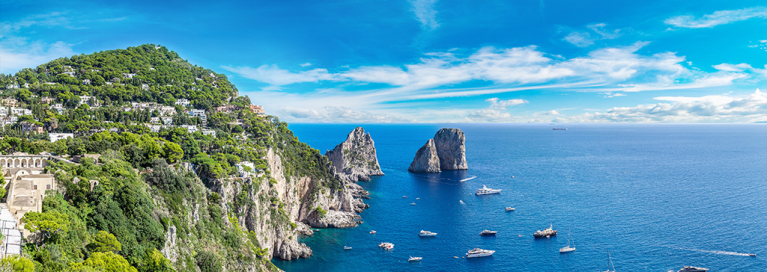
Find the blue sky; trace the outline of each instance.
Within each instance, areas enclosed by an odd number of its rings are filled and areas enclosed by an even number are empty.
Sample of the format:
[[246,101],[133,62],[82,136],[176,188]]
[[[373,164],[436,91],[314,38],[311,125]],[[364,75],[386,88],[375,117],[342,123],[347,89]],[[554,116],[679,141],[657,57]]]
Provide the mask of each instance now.
[[767,122],[767,4],[763,1],[566,1],[535,0],[473,1],[424,0],[382,1],[248,1],[237,2],[135,1],[114,3],[79,1],[5,1],[0,2],[0,73],[11,73],[61,57],[151,43],[164,45],[196,64],[228,75],[241,92],[270,113],[290,122],[727,122]]

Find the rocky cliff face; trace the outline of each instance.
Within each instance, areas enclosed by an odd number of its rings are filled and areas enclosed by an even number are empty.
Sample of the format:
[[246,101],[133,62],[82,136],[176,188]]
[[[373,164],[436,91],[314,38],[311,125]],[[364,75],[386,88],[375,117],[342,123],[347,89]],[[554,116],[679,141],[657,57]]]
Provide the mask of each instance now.
[[416,153],[415,157],[408,170],[412,172],[431,173],[436,173],[440,172],[440,162],[435,144],[433,139],[429,139],[424,146],[421,147]]
[[369,133],[366,133],[362,127],[357,127],[348,135],[346,140],[325,154],[332,163],[332,169],[335,175],[340,179],[347,182],[365,181],[369,181],[371,176],[377,176],[384,175],[380,168],[377,158],[374,142]]
[[436,173],[445,170],[464,170],[468,169],[465,153],[465,136],[462,130],[454,128],[443,128],[438,131],[433,139],[429,139],[426,144],[417,151],[415,157],[408,170],[412,172],[417,172]]
[[465,136],[462,130],[455,128],[442,128],[434,135],[434,144],[435,144],[440,163],[440,170],[464,170],[468,169],[465,153]]

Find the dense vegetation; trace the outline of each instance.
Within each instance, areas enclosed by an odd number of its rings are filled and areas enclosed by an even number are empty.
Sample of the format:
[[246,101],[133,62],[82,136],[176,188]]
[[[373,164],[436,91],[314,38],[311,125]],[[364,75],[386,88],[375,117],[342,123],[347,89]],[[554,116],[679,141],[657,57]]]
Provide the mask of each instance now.
[[[26,228],[37,235],[25,245],[23,257],[5,258],[0,266],[39,271],[211,271],[234,270],[250,267],[274,269],[254,233],[238,224],[254,198],[268,199],[273,205],[268,207],[275,223],[295,227],[270,189],[269,195],[252,195],[264,180],[269,187],[274,181],[265,176],[248,183],[238,178],[236,165],[247,160],[255,167],[240,167],[240,171],[268,173],[265,156],[268,149],[280,151],[284,176],[309,176],[323,181],[327,188],[342,189],[329,170],[326,157],[296,138],[285,123],[274,117],[260,117],[246,107],[252,103],[248,97],[241,97],[224,75],[190,64],[162,46],[143,45],[122,50],[113,50],[58,59],[31,69],[25,69],[14,75],[0,75],[0,88],[5,87],[0,97],[17,99],[21,107],[33,112],[18,119],[45,126],[46,133],[23,132],[18,124],[5,126],[0,132],[0,153],[24,152],[35,154],[46,152],[65,157],[86,154],[102,154],[98,160],[84,158],[80,164],[54,162],[44,170],[54,175],[63,192],[50,191],[44,200],[42,212],[30,212],[25,215]],[[131,109],[131,102],[153,102],[160,106],[174,106],[173,125],[152,133],[147,125],[151,118],[162,116],[157,110]],[[205,125],[216,132],[215,136],[189,131],[177,125],[203,125],[202,118],[189,116],[184,106],[174,104],[179,99],[189,99],[195,108],[205,110],[207,117]],[[184,253],[170,261],[162,252],[169,243],[168,234],[174,232]],[[223,198],[210,188],[233,181],[238,187],[235,197]],[[50,142],[48,132],[74,133],[76,137]],[[217,112],[216,106],[233,105],[231,112]],[[55,110],[53,104],[62,104],[64,111]],[[56,98],[53,102],[42,102],[43,98]],[[89,101],[81,101],[82,96],[89,96]]]

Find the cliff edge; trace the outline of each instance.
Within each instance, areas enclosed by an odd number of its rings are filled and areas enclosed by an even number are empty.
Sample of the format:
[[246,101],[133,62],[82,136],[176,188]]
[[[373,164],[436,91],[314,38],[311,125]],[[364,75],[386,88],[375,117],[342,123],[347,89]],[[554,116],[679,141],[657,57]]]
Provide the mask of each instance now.
[[371,176],[377,176],[384,175],[380,168],[376,153],[375,145],[369,133],[366,133],[362,127],[358,127],[348,134],[347,139],[332,150],[328,150],[325,154],[332,163],[331,168],[335,176],[344,181],[350,182],[365,181],[369,181]]
[[449,170],[468,170],[465,152],[465,136],[463,131],[456,128],[441,128],[435,135],[433,139],[429,139],[426,144],[417,151],[415,157],[408,170],[409,172],[432,173],[436,173]]

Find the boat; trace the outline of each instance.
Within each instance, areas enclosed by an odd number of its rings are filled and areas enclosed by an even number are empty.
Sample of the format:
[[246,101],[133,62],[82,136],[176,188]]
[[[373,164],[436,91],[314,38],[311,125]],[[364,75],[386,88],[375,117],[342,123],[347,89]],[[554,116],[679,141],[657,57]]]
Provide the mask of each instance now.
[[567,130],[567,128],[559,128],[555,127],[555,128],[552,129],[554,130]]
[[486,250],[478,248],[474,248],[466,253],[466,258],[471,258],[482,257],[491,256],[496,251],[492,250]]
[[467,205],[461,200],[459,200],[460,204],[465,205]]
[[372,234],[376,234],[376,231],[374,230],[372,230],[368,233]]
[[421,230],[419,234],[420,237],[432,237],[437,236],[438,233],[427,231]]
[[353,247],[345,246],[344,245],[344,250],[351,250],[352,248]]
[[409,205],[413,205],[413,206],[417,204],[414,202],[413,202]]
[[553,230],[553,225],[554,224],[550,225],[550,228],[542,230],[543,231],[539,230],[534,233],[533,236],[537,238],[555,236],[557,235],[557,231],[555,230]]
[[394,245],[394,244],[386,242],[384,242],[378,245],[381,248],[389,250],[393,249]]
[[[607,250],[608,258],[608,269],[604,272],[615,272],[614,264],[612,263],[611,258],[609,253],[609,249]],[[613,270],[610,270],[610,268],[612,265]]]
[[416,198],[416,200],[420,200],[420,198]]
[[705,272],[709,270],[708,268],[695,267],[691,266],[685,266],[681,269],[677,271],[680,272]]
[[505,211],[510,212],[508,211],[513,211],[516,209],[511,207],[507,207],[506,206]]
[[403,198],[409,198],[407,196],[403,196]]
[[422,259],[422,257],[415,257],[409,256],[411,257],[407,260],[410,262],[421,261]]
[[573,246],[571,248],[571,238],[570,229],[568,226],[568,244],[566,247],[560,248],[559,252],[562,253],[567,253],[575,251],[576,249],[573,242]]
[[501,193],[501,189],[494,189],[488,188],[484,185],[483,184],[483,188],[476,190],[478,191],[474,194],[478,196],[480,195],[497,194]]
[[748,256],[752,257],[756,257],[756,254],[750,253],[752,254],[748,254]]
[[496,235],[497,233],[497,231],[483,230],[479,235],[487,236],[492,235]]

